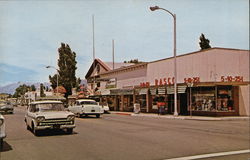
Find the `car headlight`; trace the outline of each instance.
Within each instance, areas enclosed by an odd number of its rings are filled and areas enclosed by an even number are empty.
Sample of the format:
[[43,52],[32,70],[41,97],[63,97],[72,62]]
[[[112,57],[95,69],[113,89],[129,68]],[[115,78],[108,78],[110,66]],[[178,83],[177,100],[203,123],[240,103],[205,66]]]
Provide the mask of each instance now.
[[37,122],[41,122],[45,120],[45,117],[41,116],[36,118]]
[[4,123],[4,119],[0,119],[0,126]]
[[73,121],[75,117],[74,115],[69,115],[67,118],[68,121]]

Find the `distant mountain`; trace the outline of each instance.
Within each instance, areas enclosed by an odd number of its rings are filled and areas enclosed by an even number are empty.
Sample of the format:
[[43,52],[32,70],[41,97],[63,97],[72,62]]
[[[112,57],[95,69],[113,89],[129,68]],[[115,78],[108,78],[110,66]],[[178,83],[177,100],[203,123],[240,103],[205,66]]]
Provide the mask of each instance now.
[[[22,82],[17,82],[19,83],[13,83],[5,86],[1,86],[0,89],[0,93],[5,93],[14,95],[13,94],[15,93],[15,89],[19,87],[21,85],[25,84],[31,86],[31,85],[35,85],[36,88],[39,88],[40,87],[40,83],[23,82]],[[46,82],[44,82],[43,84],[46,88],[47,86],[50,87],[50,83]]]
[[[21,85],[25,84],[31,86],[31,85],[35,85],[36,88],[39,88],[40,87],[40,83],[23,82],[17,82],[19,83],[14,83],[4,86],[0,86],[0,93],[5,93],[14,95],[13,94],[15,93],[15,89],[19,87]],[[50,87],[50,83],[46,82],[45,82],[42,84],[46,87]],[[85,80],[81,80],[81,84],[82,84],[86,86],[87,85],[87,81]]]

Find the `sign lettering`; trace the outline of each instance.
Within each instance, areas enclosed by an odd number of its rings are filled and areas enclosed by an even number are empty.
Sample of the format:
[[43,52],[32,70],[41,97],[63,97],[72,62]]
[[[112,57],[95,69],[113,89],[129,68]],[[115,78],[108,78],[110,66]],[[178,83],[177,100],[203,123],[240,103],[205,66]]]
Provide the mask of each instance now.
[[243,82],[243,76],[221,76],[221,82]]
[[184,78],[184,83],[199,83],[200,81],[200,77],[195,77],[191,78]]

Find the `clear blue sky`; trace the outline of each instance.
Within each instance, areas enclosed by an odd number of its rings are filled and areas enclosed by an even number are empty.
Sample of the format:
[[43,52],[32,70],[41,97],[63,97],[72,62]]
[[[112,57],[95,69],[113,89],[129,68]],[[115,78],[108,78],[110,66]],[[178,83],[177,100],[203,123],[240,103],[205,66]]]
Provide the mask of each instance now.
[[199,37],[203,32],[210,41],[210,46],[215,47],[245,49],[249,49],[249,0],[79,0],[71,1],[63,0],[43,1],[27,0],[0,1],[0,86],[15,82],[48,82],[48,76],[56,72],[52,69],[46,69],[45,66],[50,65],[56,66],[57,62],[58,54],[57,50],[62,42],[69,44],[72,50],[76,52],[77,56],[77,77],[85,78],[84,77],[92,61],[92,15],[95,15],[95,39],[96,57],[104,61],[112,61],[112,39],[115,39],[115,61],[120,62],[136,58],[142,61],[151,61],[173,56],[173,19],[170,14],[160,10],[153,12],[148,7],[157,5],[170,11],[177,15],[177,55],[183,54],[199,50]]

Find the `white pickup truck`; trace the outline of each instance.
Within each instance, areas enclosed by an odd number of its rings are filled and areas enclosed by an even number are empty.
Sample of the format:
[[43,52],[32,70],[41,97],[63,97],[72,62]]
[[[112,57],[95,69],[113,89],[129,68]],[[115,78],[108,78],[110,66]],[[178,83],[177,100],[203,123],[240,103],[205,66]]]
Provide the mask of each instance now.
[[76,104],[72,106],[69,106],[68,109],[70,111],[76,115],[77,117],[81,117],[83,115],[87,116],[90,115],[95,115],[98,119],[104,112],[104,111],[102,107],[100,106],[99,105],[95,100],[89,99],[78,99],[80,100],[76,100]]

